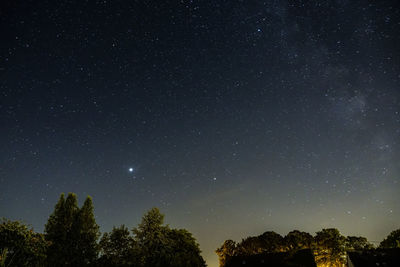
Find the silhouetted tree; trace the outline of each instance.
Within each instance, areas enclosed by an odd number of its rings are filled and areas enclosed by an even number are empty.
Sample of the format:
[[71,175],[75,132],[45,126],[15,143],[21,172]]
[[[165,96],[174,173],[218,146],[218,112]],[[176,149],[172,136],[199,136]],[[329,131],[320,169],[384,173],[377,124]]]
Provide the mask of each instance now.
[[237,245],[237,253],[241,255],[246,255],[246,256],[258,254],[263,252],[266,251],[266,247],[263,247],[264,243],[262,239],[258,237],[248,237],[244,239]]
[[340,234],[338,230],[334,228],[324,229],[316,233],[315,239],[315,257],[317,264],[324,264],[330,266],[340,266],[344,263],[345,259],[345,244],[346,238]]
[[183,267],[186,266],[197,267],[201,267],[206,266],[204,259],[200,255],[201,252],[198,244],[193,236],[187,230],[183,229],[172,229],[168,231],[168,239],[172,244],[170,254],[171,259],[168,266],[179,266]]
[[226,240],[222,246],[215,251],[219,258],[220,266],[225,266],[229,265],[230,258],[234,256],[249,256],[262,253],[269,253],[282,252],[286,250],[283,237],[275,232],[272,231],[268,231],[258,236],[248,237],[244,239],[238,244],[231,240]]
[[138,227],[133,229],[133,232],[135,236],[135,239],[141,249],[142,253],[144,257],[144,266],[155,266],[153,267],[164,266],[168,261],[168,247],[167,232],[170,228],[167,226],[163,226],[164,216],[157,208],[152,208],[148,213],[144,215],[141,222]]
[[42,234],[36,233],[25,225],[17,221],[13,221],[2,219],[0,225],[0,250],[1,256],[0,263],[4,266],[10,267],[13,266],[27,266],[38,267],[44,266],[45,262],[47,244]]
[[229,262],[229,258],[234,256],[237,254],[236,247],[237,245],[235,244],[237,243],[232,240],[226,240],[220,248],[216,249],[216,251],[215,251],[219,258],[220,267],[222,267],[226,266],[227,262]]
[[400,229],[398,229],[393,231],[380,243],[379,248],[400,248]]
[[84,205],[79,209],[76,195],[70,192],[64,201],[64,194],[61,194],[60,198],[56,205],[54,210],[45,226],[45,237],[50,243],[47,255],[48,265],[51,266],[88,266],[94,264],[97,257],[98,248],[96,243],[99,235],[99,228],[96,223],[94,218],[92,201],[90,197],[86,198]]
[[76,215],[74,229],[71,231],[75,232],[74,240],[76,240],[76,248],[79,253],[79,257],[77,257],[77,266],[88,266],[94,264],[97,260],[99,249],[97,242],[100,235],[99,228],[95,220],[94,213],[94,209],[92,199],[89,195],[85,201],[83,205],[79,211]]
[[75,253],[73,235],[72,228],[75,222],[76,216],[79,210],[76,195],[70,192],[65,200],[64,194],[61,194],[53,212],[50,216],[45,226],[45,234],[46,240],[50,242],[50,245],[47,251],[47,261],[49,266],[71,266]]
[[259,239],[264,252],[272,253],[275,252],[281,252],[285,251],[284,239],[281,235],[275,232],[271,231],[267,231],[260,235],[258,238]]
[[66,234],[66,228],[64,222],[66,221],[65,216],[65,201],[64,194],[61,195],[56,205],[53,212],[50,216],[45,226],[45,234],[46,240],[48,240],[50,245],[47,250],[47,261],[49,266],[57,263],[57,261],[64,261],[63,252],[63,244],[65,244],[67,239]]
[[306,232],[302,232],[297,230],[294,230],[290,232],[284,237],[284,243],[286,247],[287,250],[293,250],[308,249],[312,247],[313,241],[314,240],[312,235]]
[[110,233],[104,233],[104,234],[99,243],[101,250],[102,255],[99,260],[99,266],[118,266],[122,267],[131,266],[141,266],[144,264],[142,262],[139,248],[130,233],[127,227],[123,225],[119,227],[114,227]]
[[372,244],[369,242],[368,242],[367,238],[363,237],[349,236],[347,237],[346,238],[346,250],[365,250],[372,249],[374,248]]
[[200,250],[194,238],[185,230],[181,230],[171,229],[167,226],[163,225],[164,216],[157,208],[153,208],[144,215],[141,222],[138,227],[133,229],[134,239],[140,249],[140,253],[143,257],[143,266],[148,267],[183,267],[188,266],[201,267],[206,266],[204,261],[200,254]]

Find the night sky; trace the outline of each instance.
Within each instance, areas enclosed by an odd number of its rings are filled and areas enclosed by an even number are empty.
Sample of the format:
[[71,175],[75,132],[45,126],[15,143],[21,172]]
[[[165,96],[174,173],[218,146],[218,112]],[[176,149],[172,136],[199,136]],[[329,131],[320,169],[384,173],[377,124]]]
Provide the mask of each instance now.
[[103,232],[111,230],[113,225],[125,224],[130,228],[138,224],[144,212],[154,206],[158,206],[172,227],[189,229],[197,239],[209,266],[216,267],[218,258],[213,251],[227,239],[235,240],[272,230],[284,235],[290,230],[297,229],[313,233],[327,227],[337,227],[344,235],[361,235],[378,243],[392,230],[399,228],[400,214],[400,9],[397,1],[316,1],[187,0],[99,1],[5,0],[0,3],[0,216],[22,220],[41,232],[61,192],[76,192],[81,203],[87,195],[93,196],[97,221]]

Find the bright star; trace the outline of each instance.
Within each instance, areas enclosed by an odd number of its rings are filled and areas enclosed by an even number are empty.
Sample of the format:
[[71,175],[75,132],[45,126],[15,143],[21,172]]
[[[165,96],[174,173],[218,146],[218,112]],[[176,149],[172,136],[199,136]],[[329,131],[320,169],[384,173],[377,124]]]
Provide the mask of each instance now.
[[128,171],[132,173],[134,170],[133,168],[129,168]]

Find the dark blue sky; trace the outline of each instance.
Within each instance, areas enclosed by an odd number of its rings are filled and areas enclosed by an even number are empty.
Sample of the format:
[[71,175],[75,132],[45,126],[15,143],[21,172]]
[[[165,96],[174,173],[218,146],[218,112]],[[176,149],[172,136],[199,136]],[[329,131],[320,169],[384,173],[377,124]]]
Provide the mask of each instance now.
[[41,231],[61,192],[76,192],[82,201],[89,193],[94,199],[97,221],[104,232],[121,223],[134,227],[144,212],[154,206],[160,207],[170,226],[187,228],[197,238],[209,266],[216,266],[217,258],[213,251],[228,238],[237,239],[271,230],[284,234],[293,229],[315,232],[325,227],[337,227],[345,234],[362,235],[379,242],[391,231],[399,227],[400,213],[400,49],[400,10],[396,1],[80,1],[5,1],[0,4],[0,215],[13,219],[22,219]]

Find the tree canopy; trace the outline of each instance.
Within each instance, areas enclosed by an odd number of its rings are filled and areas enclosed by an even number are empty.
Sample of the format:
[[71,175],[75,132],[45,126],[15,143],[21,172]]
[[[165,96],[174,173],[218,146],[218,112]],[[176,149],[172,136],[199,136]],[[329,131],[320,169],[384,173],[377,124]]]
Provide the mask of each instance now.
[[[220,267],[228,266],[234,257],[241,259],[249,258],[255,255],[279,253],[289,253],[287,255],[294,255],[301,250],[308,249],[312,249],[316,263],[328,266],[342,266],[341,264],[345,262],[346,251],[356,251],[369,250],[374,248],[372,244],[364,237],[350,236],[346,237],[340,234],[339,230],[332,228],[317,231],[315,237],[308,233],[297,230],[293,230],[283,237],[279,234],[272,231],[268,231],[258,236],[251,236],[244,239],[238,243],[232,240],[226,240],[215,252],[219,257]],[[395,230],[387,239],[392,241],[385,241],[393,247],[396,242],[396,237],[398,241],[398,234]]]
[[205,266],[205,262],[201,256],[199,246],[189,232],[183,229],[171,229],[168,225],[163,225],[164,217],[157,208],[153,208],[144,215],[140,224],[135,228],[133,228],[134,239],[140,249],[140,253],[143,257],[143,266],[155,267],[160,266],[170,267],[199,266]]
[[95,221],[92,199],[88,196],[81,209],[78,206],[77,196],[70,192],[65,200],[63,193],[61,195],[52,214],[51,214],[45,227],[45,238],[50,244],[47,250],[47,261],[50,266],[89,266],[95,264],[98,254],[98,249],[97,240],[99,236],[99,228]]
[[100,244],[101,249],[100,266],[124,266],[155,267],[160,266],[183,267],[187,266],[200,267],[206,266],[205,262],[201,256],[199,246],[192,234],[184,229],[171,229],[168,225],[164,225],[164,215],[156,208],[152,208],[144,215],[140,224],[136,227],[132,229],[132,236],[128,229],[123,225],[117,228],[115,226],[110,233],[105,233],[101,239]]
[[368,242],[367,238],[363,237],[352,236],[348,236],[347,238],[346,236],[346,250],[349,251],[355,250],[356,251],[363,250],[367,250],[375,248],[373,246],[370,242]]
[[100,266],[109,267],[117,266],[122,267],[134,266],[139,267],[206,267],[205,262],[201,255],[199,245],[191,233],[184,229],[174,229],[164,224],[164,216],[157,208],[153,208],[144,214],[140,223],[130,231],[126,226],[114,227],[111,232],[103,234],[102,239],[98,242],[100,234],[99,229],[95,219],[92,198],[88,196],[80,209],[76,194],[70,193],[66,197],[62,193],[49,217],[44,230],[45,234],[36,233],[25,225],[17,221],[2,220],[0,226],[0,267],[7,266],[16,266],[51,267],[55,266],[68,267]]
[[150,209],[142,218],[140,223],[130,231],[126,226],[114,227],[110,233],[104,233],[99,243],[97,243],[99,236],[99,228],[95,221],[93,204],[91,197],[87,197],[83,205],[79,209],[76,194],[69,193],[66,199],[62,193],[45,227],[45,236],[49,244],[47,251],[47,261],[49,266],[115,266],[162,267],[181,267],[188,266],[199,267],[206,266],[197,242],[190,232],[184,229],[171,229],[168,225],[164,225],[164,215],[156,208]]
[[124,224],[119,227],[114,227],[110,233],[104,233],[99,243],[101,251],[101,256],[99,260],[99,266],[118,266],[122,267],[133,266],[141,266],[143,262],[142,261],[142,256],[140,253],[137,243],[131,235],[129,230]]
[[234,256],[249,256],[258,254],[263,253],[269,253],[280,252],[285,251],[285,247],[284,238],[276,232],[268,231],[258,236],[253,236],[245,238],[241,242],[237,243],[231,240],[226,240],[220,248],[215,251],[219,257],[220,266],[226,266],[230,259]]
[[[80,209],[76,194],[70,193],[66,196],[61,194],[45,226],[44,234],[36,233],[24,223],[2,219],[0,223],[0,267],[7,266],[32,266],[36,267],[55,266],[65,267],[69,266],[136,267],[206,267],[205,262],[201,255],[199,245],[191,233],[184,229],[176,229],[164,224],[164,216],[158,208],[153,208],[144,214],[139,224],[130,230],[124,225],[114,227],[109,233],[105,232],[98,243],[100,232],[95,219],[92,198],[88,196]],[[221,267],[229,266],[229,262],[233,263],[232,259],[244,259],[260,255],[278,255],[284,254],[289,257],[309,249],[307,253],[313,253],[317,263],[329,266],[340,266],[344,263],[346,251],[359,251],[375,249],[365,237],[351,236],[344,237],[335,227],[316,232],[316,236],[297,230],[291,231],[284,237],[274,231],[267,231],[260,235],[244,238],[238,243],[232,240],[227,240],[216,250]],[[390,233],[380,244],[379,249],[394,248],[400,248],[400,228]]]
[[346,238],[340,234],[339,230],[334,228],[330,228],[326,229],[323,229],[317,233],[314,239],[315,245],[314,249],[316,262],[319,263],[325,264],[329,263],[334,266],[341,266],[340,264],[344,263],[345,257],[345,244]]
[[11,221],[6,219],[2,219],[0,225],[0,263],[4,266],[43,266],[46,258],[46,250],[47,244],[44,238],[43,234],[36,233],[26,225],[17,221]]
[[219,258],[219,262],[221,267],[225,266],[227,262],[229,259],[230,258],[236,255],[237,255],[237,253],[236,249],[237,245],[235,241],[231,240],[227,240],[222,244],[223,245],[215,250],[217,251],[215,251]]
[[398,229],[393,231],[380,243],[379,247],[382,248],[400,248],[400,229]]
[[290,232],[284,237],[284,243],[286,247],[286,250],[294,250],[307,249],[311,248],[314,240],[312,235],[306,232],[302,232],[298,230],[294,230]]

